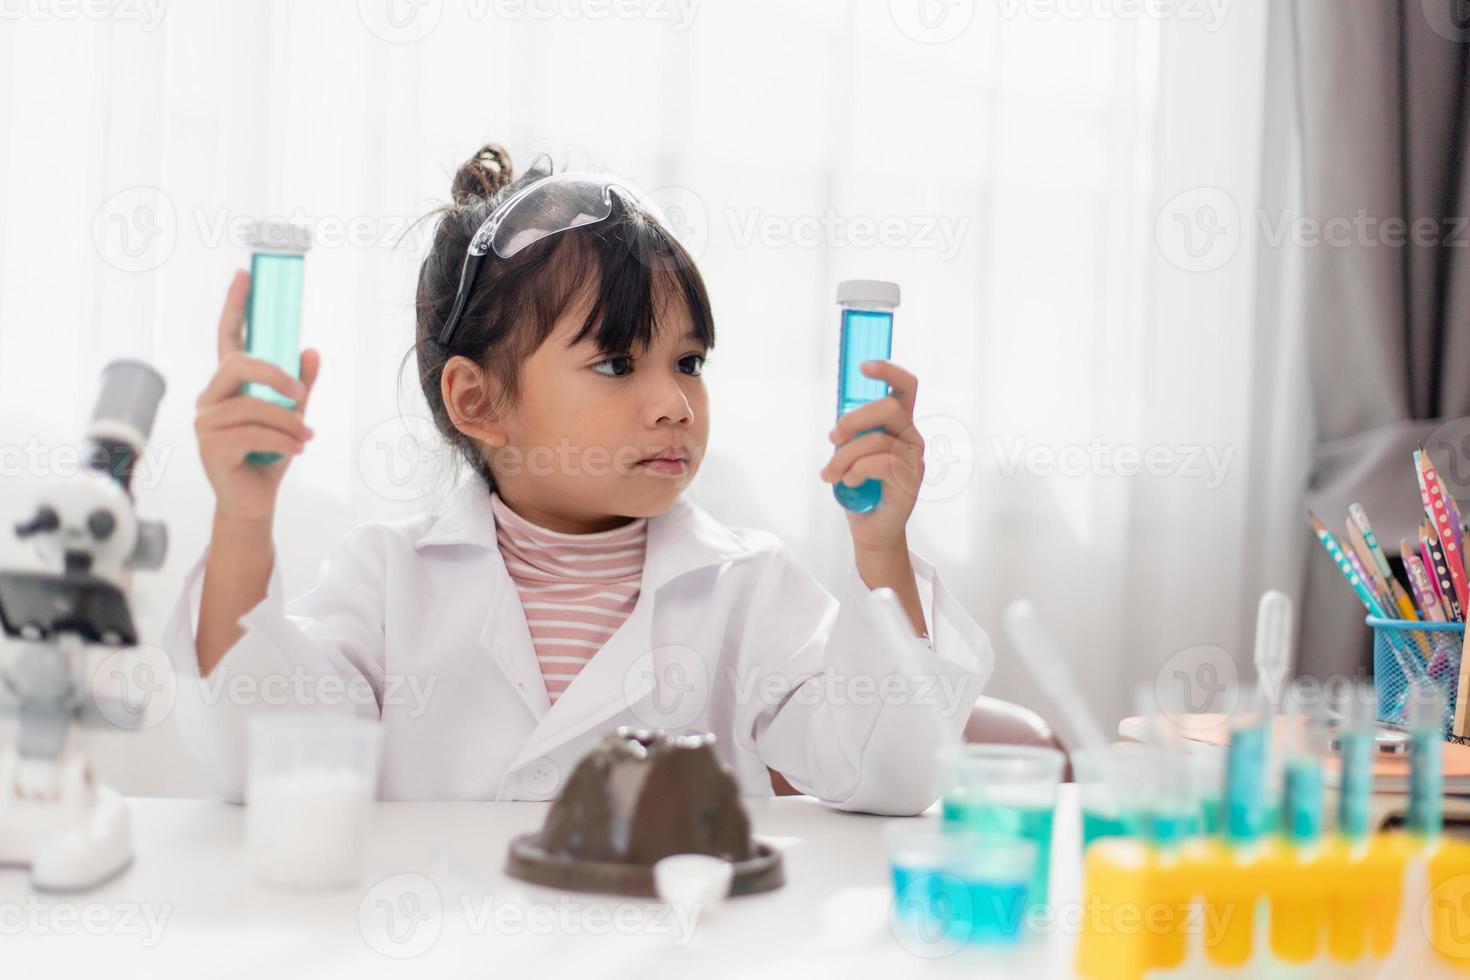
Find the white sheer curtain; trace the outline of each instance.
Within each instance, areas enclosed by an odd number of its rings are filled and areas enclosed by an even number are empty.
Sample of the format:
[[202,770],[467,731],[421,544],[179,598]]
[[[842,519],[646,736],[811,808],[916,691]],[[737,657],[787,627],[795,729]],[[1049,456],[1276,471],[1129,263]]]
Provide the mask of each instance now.
[[[136,579],[143,629],[155,631],[207,537],[211,502],[192,438],[193,401],[214,367],[216,318],[230,273],[247,259],[230,228],[240,218],[293,213],[317,224],[320,243],[309,258],[305,340],[324,354],[310,415],[318,436],[285,483],[276,536],[289,592],[307,589],[327,546],[355,523],[439,506],[445,456],[426,436],[413,368],[397,372],[412,339],[412,288],[428,225],[393,246],[410,221],[445,199],[453,170],[484,141],[504,142],[522,165],[538,150],[623,173],[656,192],[697,254],[715,302],[719,339],[707,371],[714,411],[711,453],[691,493],[728,523],[774,529],[834,588],[850,560],[844,518],[815,474],[828,455],[837,342],[833,287],[840,278],[873,275],[903,284],[894,358],[922,378],[918,415],[930,443],[929,478],[910,536],[998,643],[999,667],[992,690],[1049,711],[1000,634],[997,614],[1013,597],[1032,596],[1052,621],[1106,725],[1127,710],[1132,687],[1193,646],[1243,651],[1256,590],[1292,561],[1262,547],[1296,504],[1268,487],[1285,472],[1289,411],[1260,393],[1280,382],[1279,336],[1255,329],[1255,255],[1247,222],[1257,196],[1265,11],[1241,3],[1217,20],[1199,3],[1160,19],[1124,5],[986,0],[919,7],[925,0],[591,4],[405,0],[175,0],[160,11],[119,1],[105,18],[27,12],[0,25],[0,444],[7,452],[0,499],[9,514],[85,423],[101,365],[123,354],[152,360],[170,381],[139,503],[171,521],[171,554],[163,573]],[[1203,214],[1189,190],[1224,193],[1242,219],[1229,260],[1194,269],[1170,230]],[[189,791],[163,724],[144,753],[131,741],[107,776],[138,792]],[[1148,458],[1154,475],[1119,475]],[[0,557],[25,558],[7,538]]]

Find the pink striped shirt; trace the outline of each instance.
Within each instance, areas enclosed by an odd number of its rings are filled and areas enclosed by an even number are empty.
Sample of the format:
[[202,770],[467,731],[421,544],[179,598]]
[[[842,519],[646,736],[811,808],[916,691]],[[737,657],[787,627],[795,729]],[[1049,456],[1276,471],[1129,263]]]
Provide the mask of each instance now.
[[599,533],[572,534],[548,530],[518,515],[493,491],[491,497],[497,540],[509,574],[517,588],[550,700],[554,704],[580,671],[630,614],[638,598],[646,548],[647,518],[639,518],[622,527]]

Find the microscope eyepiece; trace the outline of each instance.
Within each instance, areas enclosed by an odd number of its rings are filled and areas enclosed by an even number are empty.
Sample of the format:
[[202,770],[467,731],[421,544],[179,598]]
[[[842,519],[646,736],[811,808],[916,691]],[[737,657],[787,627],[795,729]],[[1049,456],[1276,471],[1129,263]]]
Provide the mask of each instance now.
[[15,525],[15,532],[18,538],[23,539],[39,533],[43,533],[57,530],[60,526],[60,518],[57,512],[50,506],[42,505],[30,520]]

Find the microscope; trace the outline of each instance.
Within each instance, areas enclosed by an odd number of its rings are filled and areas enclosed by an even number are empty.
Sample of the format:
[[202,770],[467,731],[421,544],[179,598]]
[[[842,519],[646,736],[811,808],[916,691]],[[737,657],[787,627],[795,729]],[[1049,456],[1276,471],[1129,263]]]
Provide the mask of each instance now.
[[0,863],[29,866],[35,887],[50,890],[87,889],[124,869],[132,859],[130,814],[119,793],[97,782],[87,755],[69,736],[82,727],[114,727],[129,707],[103,706],[86,673],[86,655],[90,647],[124,649],[137,646],[138,638],[127,599],[133,569],[157,570],[167,550],[164,524],[137,519],[130,485],[135,465],[148,438],[166,383],[148,363],[119,359],[106,365],[77,470],[46,483],[28,519],[14,526],[15,535],[31,544],[47,570],[0,569],[0,623],[7,641],[0,641],[0,713],[16,716],[16,744],[0,744]]

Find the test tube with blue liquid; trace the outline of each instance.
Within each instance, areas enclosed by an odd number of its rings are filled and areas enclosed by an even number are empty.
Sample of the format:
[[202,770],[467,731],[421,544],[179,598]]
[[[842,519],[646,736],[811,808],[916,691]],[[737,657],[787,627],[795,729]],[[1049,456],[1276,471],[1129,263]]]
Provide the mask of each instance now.
[[[887,383],[862,374],[861,365],[869,360],[886,360],[891,357],[893,314],[900,301],[900,289],[896,283],[877,280],[846,280],[837,285],[837,300],[841,313],[837,414],[839,418],[862,405],[889,396]],[[874,510],[881,501],[881,480],[869,479],[854,488],[839,480],[833,487],[834,496],[845,509],[860,513]]]
[[[304,257],[310,246],[310,229],[301,223],[273,218],[256,222],[248,236],[251,253],[251,283],[246,312],[245,352],[251,356],[270,362],[294,377],[299,377],[301,316],[304,281]],[[242,387],[245,393],[294,410],[297,403],[265,384],[250,382]],[[246,454],[247,462],[259,465],[275,463],[283,458],[280,453],[253,451]]]

